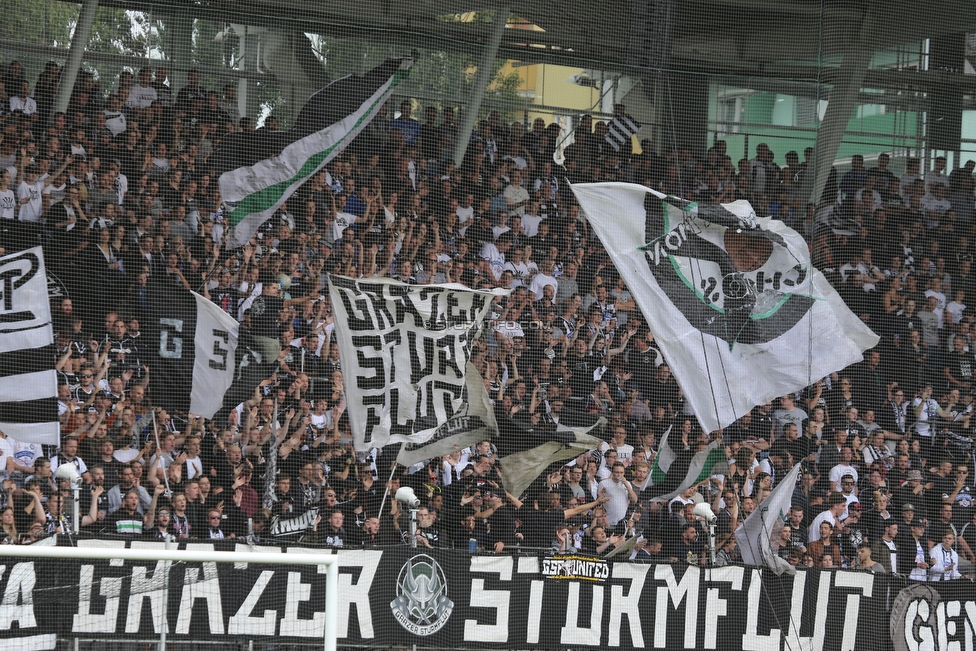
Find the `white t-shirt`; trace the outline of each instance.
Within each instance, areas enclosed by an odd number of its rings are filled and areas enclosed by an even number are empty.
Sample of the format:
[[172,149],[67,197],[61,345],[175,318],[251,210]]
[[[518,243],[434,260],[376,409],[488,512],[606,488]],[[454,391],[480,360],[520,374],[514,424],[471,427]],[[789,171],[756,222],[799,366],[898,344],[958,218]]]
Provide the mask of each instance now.
[[537,234],[539,225],[544,219],[544,217],[539,215],[530,215],[527,213],[522,216],[522,225],[526,237],[535,237]]
[[953,301],[946,306],[945,311],[951,316],[952,322],[955,326],[959,323],[967,306],[965,304]]
[[824,522],[829,522],[832,527],[836,526],[837,522],[834,516],[829,509],[822,512],[817,516],[809,527],[808,536],[808,542],[812,542],[820,540],[820,524]]
[[505,256],[497,248],[495,244],[491,243],[485,243],[480,252],[480,257],[488,261],[491,267],[492,275],[496,281],[500,279],[505,262]]
[[466,208],[459,206],[456,210],[456,214],[458,218],[458,225],[462,225],[472,220],[474,215],[474,207],[473,205]]
[[558,290],[558,284],[556,279],[552,276],[545,275],[545,274],[541,272],[532,277],[529,289],[534,295],[534,300],[540,300],[544,294],[544,286],[548,285],[552,286],[554,291]]
[[114,137],[126,130],[126,119],[125,114],[120,111],[118,112],[113,112],[106,109],[102,112],[106,115],[106,126],[112,133]]
[[133,83],[130,88],[129,97],[125,106],[137,108],[146,108],[150,107],[152,103],[158,99],[157,91],[152,86],[142,86],[137,83]]
[[30,198],[30,201],[20,206],[19,220],[29,222],[35,222],[39,221],[43,207],[43,202],[42,195],[44,186],[42,181],[36,181],[33,183],[21,182],[18,191],[18,199]]
[[9,189],[8,190],[0,191],[0,218],[5,219],[15,219],[16,215],[16,209],[17,201],[13,191]]
[[33,115],[37,110],[37,106],[35,101],[32,97],[21,98],[14,96],[10,98],[10,111],[13,112],[18,110],[22,111],[25,115]]
[[357,216],[349,213],[338,213],[335,218],[332,225],[332,233],[334,241],[339,242],[342,238],[342,234],[345,229],[352,226],[357,221]]

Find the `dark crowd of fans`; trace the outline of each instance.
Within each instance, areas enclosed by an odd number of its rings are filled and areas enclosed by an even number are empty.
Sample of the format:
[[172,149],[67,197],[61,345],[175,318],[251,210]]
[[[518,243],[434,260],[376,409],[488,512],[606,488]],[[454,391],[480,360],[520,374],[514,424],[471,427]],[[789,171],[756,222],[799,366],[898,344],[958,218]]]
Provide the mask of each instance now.
[[[248,244],[230,256],[220,254],[226,228],[213,158],[226,133],[279,128],[273,114],[256,123],[238,114],[234,85],[208,89],[191,70],[184,88],[173,88],[163,67],[122,74],[109,90],[82,71],[65,113],[52,112],[60,71],[50,62],[35,82],[13,61],[0,74],[0,234],[7,251],[40,244],[57,283],[54,305],[62,444],[41,447],[0,437],[7,502],[1,518],[6,543],[73,531],[142,537],[288,539],[338,548],[400,543],[408,537],[408,516],[391,496],[396,487],[411,485],[420,497],[418,545],[498,552],[519,547],[604,554],[614,549],[638,561],[709,563],[706,528],[692,510],[704,501],[718,514],[717,564],[740,561],[734,530],[797,462],[804,465],[788,520],[773,542],[774,551],[795,567],[856,567],[938,581],[971,573],[976,547],[972,439],[976,291],[970,245],[974,213],[974,163],[947,172],[944,158],[899,160],[900,176],[882,153],[870,168],[856,155],[849,171],[832,175],[820,204],[809,204],[800,192],[812,158],[810,150],[777,156],[761,143],[752,159],[730,160],[722,140],[698,157],[683,147],[657,153],[646,140],[640,153],[606,140],[607,123],[581,117],[560,166],[552,161],[564,136],[555,124],[506,122],[497,111],[478,123],[462,166],[450,161],[460,130],[454,108],[425,106],[417,120],[414,101],[391,102],[352,144],[301,188]],[[862,362],[751,412],[722,432],[701,432],[630,292],[572,199],[569,182],[633,181],[706,204],[744,199],[807,236],[814,260],[854,310],[883,340]],[[344,402],[345,386],[324,279],[327,274],[389,277],[416,284],[455,282],[474,288],[508,287],[471,354],[499,416],[552,431],[566,409],[606,416],[603,446],[541,476],[523,496],[505,493],[492,440],[407,469],[393,468],[392,451],[355,452]],[[153,353],[142,336],[153,283],[170,283],[201,292],[250,331],[280,341],[279,369],[221,423],[162,409],[150,393]],[[700,449],[720,436],[731,467],[665,504],[641,497],[660,442],[667,431],[671,448]],[[76,522],[70,485],[52,476],[61,464],[74,464],[84,480]]]

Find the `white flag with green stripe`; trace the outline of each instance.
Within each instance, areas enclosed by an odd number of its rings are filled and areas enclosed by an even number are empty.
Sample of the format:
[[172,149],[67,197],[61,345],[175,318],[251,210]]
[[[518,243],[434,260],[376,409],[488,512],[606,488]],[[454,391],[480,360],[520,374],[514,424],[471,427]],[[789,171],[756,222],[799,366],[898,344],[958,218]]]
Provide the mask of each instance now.
[[668,432],[663,436],[649,475],[642,492],[642,498],[666,501],[671,500],[682,492],[700,483],[714,474],[727,474],[729,470],[728,463],[722,444],[718,441],[713,441],[700,451],[673,449],[668,439],[674,428],[669,428]]
[[[232,229],[226,240],[227,249],[243,246],[293,193],[353,141],[375,116],[409,72],[413,59],[403,58],[390,60],[363,76],[349,76],[335,81],[313,94],[296,120],[296,125],[291,131],[248,134],[247,139],[239,138],[231,148],[228,162],[241,164],[221,174],[219,181],[221,196],[227,207],[226,215],[227,223]],[[261,151],[263,157],[249,165],[255,150]]]

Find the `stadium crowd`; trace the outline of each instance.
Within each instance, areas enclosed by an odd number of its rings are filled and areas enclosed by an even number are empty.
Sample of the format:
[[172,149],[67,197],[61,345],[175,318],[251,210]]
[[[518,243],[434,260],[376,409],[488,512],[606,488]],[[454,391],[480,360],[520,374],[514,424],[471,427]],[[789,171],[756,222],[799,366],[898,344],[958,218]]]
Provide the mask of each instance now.
[[[793,566],[863,568],[936,581],[972,572],[976,539],[972,452],[976,290],[970,243],[974,214],[974,163],[948,172],[941,156],[924,168],[916,158],[897,176],[883,153],[870,169],[855,155],[850,170],[832,177],[820,205],[807,204],[799,191],[813,152],[789,152],[780,160],[762,143],[751,159],[732,161],[720,139],[699,158],[683,147],[658,153],[645,141],[640,153],[610,145],[606,123],[582,116],[561,166],[552,161],[560,136],[558,125],[507,123],[497,111],[478,124],[461,167],[449,160],[460,131],[454,109],[426,106],[419,121],[410,100],[383,109],[353,144],[299,190],[250,243],[228,258],[219,255],[225,227],[213,158],[225,134],[257,128],[237,111],[233,85],[207,89],[193,70],[183,88],[173,88],[163,67],[122,74],[108,93],[83,70],[64,114],[52,111],[60,70],[50,62],[34,83],[14,61],[0,73],[0,225],[6,251],[42,243],[49,268],[63,285],[54,306],[62,442],[49,448],[0,436],[6,503],[1,516],[4,543],[27,542],[74,529],[72,490],[53,476],[60,464],[74,464],[83,477],[79,526],[95,535],[273,540],[280,524],[312,512],[308,529],[286,535],[309,544],[347,547],[402,543],[408,519],[385,489],[411,485],[420,497],[419,545],[500,552],[519,547],[603,554],[639,535],[628,555],[641,561],[708,563],[706,528],[692,510],[703,500],[718,514],[718,564],[739,562],[734,530],[796,462],[804,465],[787,524],[772,547]],[[856,313],[883,339],[864,361],[753,411],[722,432],[701,432],[636,304],[573,200],[567,183],[616,180],[641,183],[702,203],[745,199],[807,236],[814,259]],[[390,451],[354,452],[344,405],[344,381],[324,279],[330,272],[355,277],[386,276],[417,284],[456,282],[475,288],[510,288],[471,354],[499,415],[552,429],[565,409],[606,415],[605,444],[540,478],[523,496],[505,493],[492,441],[394,473]],[[280,340],[280,368],[222,423],[165,411],[149,393],[152,355],[141,335],[152,283],[171,283],[203,293],[248,329]],[[671,447],[699,449],[720,436],[731,467],[665,504],[643,499],[640,492],[667,429]],[[269,457],[275,453],[272,508],[263,508]],[[279,128],[271,114],[258,129]]]

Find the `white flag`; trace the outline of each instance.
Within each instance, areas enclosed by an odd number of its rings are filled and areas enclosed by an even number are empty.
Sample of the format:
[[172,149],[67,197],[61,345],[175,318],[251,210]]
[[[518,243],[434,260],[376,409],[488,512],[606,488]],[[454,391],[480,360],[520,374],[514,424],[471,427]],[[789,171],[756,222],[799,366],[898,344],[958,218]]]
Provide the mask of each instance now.
[[0,257],[0,362],[0,430],[18,442],[56,445],[59,441],[57,374],[54,367],[58,352],[55,347],[48,291],[48,282],[41,247],[35,248]]
[[339,276],[330,276],[330,291],[336,327],[336,335],[346,391],[346,410],[349,416],[355,449],[363,451],[393,443],[421,444],[431,438],[438,428],[466,408],[464,393],[467,364],[472,340],[477,336],[496,296],[507,295],[507,289],[479,293],[461,285],[410,285],[388,279],[374,278],[358,280]]
[[792,574],[796,571],[783,559],[776,554],[779,547],[778,538],[786,519],[801,468],[801,464],[796,464],[792,471],[781,480],[767,497],[735,531],[736,542],[745,565],[761,566],[765,565],[770,567],[779,575],[785,571]]
[[705,432],[723,428],[757,405],[802,388],[823,377],[861,360],[863,351],[876,345],[879,338],[852,313],[826,279],[812,266],[804,238],[778,220],[757,217],[748,201],[708,206],[672,200],[641,185],[619,183],[575,184],[572,188],[584,212],[631,291],[686,398]]

